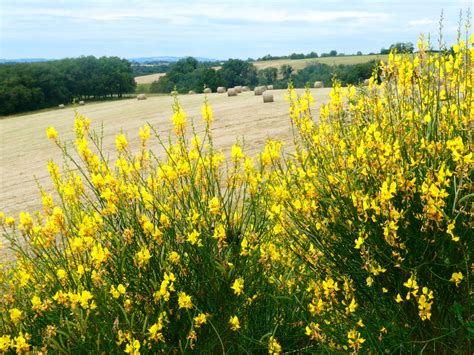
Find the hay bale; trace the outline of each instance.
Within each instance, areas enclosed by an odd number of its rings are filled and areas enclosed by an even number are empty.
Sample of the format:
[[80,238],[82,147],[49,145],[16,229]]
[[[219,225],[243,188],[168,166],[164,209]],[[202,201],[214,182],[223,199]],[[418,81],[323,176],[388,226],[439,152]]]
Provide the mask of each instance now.
[[250,88],[247,86],[243,86],[242,88],[242,92],[246,92],[250,91]]
[[242,86],[235,86],[234,88],[237,93],[242,93]]
[[273,85],[267,85],[266,88],[268,90],[273,90]]
[[265,90],[264,89],[262,86],[257,86],[256,88],[255,86],[254,93],[257,96],[262,95]]
[[225,93],[226,91],[225,87],[218,87],[217,89],[217,93]]
[[85,105],[85,102],[81,100],[81,102],[80,100],[78,104],[81,106]]
[[314,88],[323,88],[324,86],[323,82],[321,81],[315,81],[314,84]]
[[370,79],[365,79],[363,83],[364,86],[368,86],[370,82]]
[[263,102],[266,103],[274,102],[274,98],[272,93],[266,92],[264,92],[263,95]]
[[206,94],[208,94],[212,93],[212,90],[209,88],[205,88],[203,92]]
[[142,94],[137,95],[137,100],[145,100],[147,99],[146,95],[142,93]]
[[65,105],[63,104],[61,104],[59,105],[58,106],[59,109],[64,109],[65,107]]
[[195,91],[191,90],[187,93],[191,95],[196,94]]
[[171,91],[170,95],[173,96],[174,96],[178,95],[178,91],[174,90],[172,91]]
[[233,96],[237,96],[237,90],[236,92],[235,88],[231,88],[227,90],[227,94],[229,97]]

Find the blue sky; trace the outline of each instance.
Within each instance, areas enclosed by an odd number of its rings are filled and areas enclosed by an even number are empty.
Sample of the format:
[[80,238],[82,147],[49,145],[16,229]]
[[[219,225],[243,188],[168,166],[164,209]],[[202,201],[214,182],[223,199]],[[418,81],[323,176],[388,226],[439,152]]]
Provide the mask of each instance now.
[[433,42],[437,41],[439,16],[444,9],[444,35],[446,43],[451,43],[455,38],[460,9],[465,14],[472,1],[457,0],[433,1],[406,0],[390,1],[317,1],[281,1],[253,0],[226,1],[116,0],[76,1],[58,0],[54,1],[34,0],[0,0],[0,58],[58,58],[85,55],[115,55],[123,57],[170,56],[184,56],[188,55],[220,59],[258,57],[268,54],[277,55],[315,51],[319,53],[335,49],[339,52],[354,53],[359,50],[365,53],[376,52],[394,42],[416,42],[420,33],[431,34]]

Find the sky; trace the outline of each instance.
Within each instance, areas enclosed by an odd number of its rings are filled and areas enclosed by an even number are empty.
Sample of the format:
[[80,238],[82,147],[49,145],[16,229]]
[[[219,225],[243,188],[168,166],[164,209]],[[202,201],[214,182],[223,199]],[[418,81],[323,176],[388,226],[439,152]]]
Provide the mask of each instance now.
[[333,49],[348,54],[360,51],[364,53],[377,52],[395,42],[416,42],[421,33],[431,36],[433,44],[437,47],[440,14],[444,10],[443,34],[445,43],[451,44],[456,38],[460,9],[464,15],[474,2],[461,0],[430,1],[410,0],[387,1],[299,0],[287,1],[247,0],[231,1],[125,0],[89,0],[81,1],[57,0],[53,1],[37,0],[0,0],[0,58],[55,58],[74,57],[83,55],[132,57],[171,56],[193,56],[219,59],[236,58],[244,59],[261,57],[267,54],[286,55],[291,53],[328,52]]

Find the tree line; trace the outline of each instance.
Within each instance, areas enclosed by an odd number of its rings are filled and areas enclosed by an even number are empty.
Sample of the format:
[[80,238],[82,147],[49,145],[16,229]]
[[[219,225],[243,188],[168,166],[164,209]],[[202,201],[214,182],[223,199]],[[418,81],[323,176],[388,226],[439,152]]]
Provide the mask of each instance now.
[[187,93],[192,90],[198,93],[203,92],[204,88],[210,88],[214,93],[219,86],[230,88],[237,85],[248,86],[252,88],[258,85],[272,85],[276,88],[286,88],[290,79],[296,87],[301,88],[312,84],[316,81],[322,81],[325,86],[330,86],[334,76],[344,85],[357,84],[370,77],[377,67],[376,61],[349,65],[340,65],[332,66],[327,64],[317,63],[309,65],[303,69],[296,72],[292,66],[287,64],[283,65],[279,68],[272,67],[259,70],[250,62],[237,59],[231,59],[222,64],[220,69],[213,68],[200,63],[192,57],[187,57],[171,65],[167,74],[151,84],[149,91],[153,93],[168,93],[175,90],[182,94]]
[[5,115],[51,107],[61,104],[71,103],[75,100],[94,100],[117,96],[121,98],[124,93],[134,92],[135,84],[131,65],[127,60],[116,57],[102,57],[87,56],[76,58],[70,58],[54,61],[35,63],[0,64],[0,115]]

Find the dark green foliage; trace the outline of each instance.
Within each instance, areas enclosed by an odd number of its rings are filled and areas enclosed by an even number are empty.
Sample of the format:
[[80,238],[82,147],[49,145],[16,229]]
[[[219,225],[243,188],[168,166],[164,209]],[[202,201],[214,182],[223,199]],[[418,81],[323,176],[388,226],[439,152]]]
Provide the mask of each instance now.
[[272,85],[276,83],[278,78],[278,72],[277,68],[269,67],[271,68],[266,68],[259,71],[258,72],[258,83],[262,85]]
[[230,59],[224,63],[220,71],[225,87],[233,87],[237,85],[248,86],[254,86],[258,83],[257,74],[257,70],[253,64],[237,59]]
[[131,65],[127,60],[116,57],[106,57],[96,58],[92,56],[87,57],[71,58],[55,61],[36,63],[6,64],[0,66],[0,115],[5,115],[55,106],[59,104],[72,103],[74,99],[78,100],[85,99],[98,99],[116,95],[120,97],[125,93],[133,92],[135,87]]
[[202,92],[205,87],[208,87],[215,91],[217,87],[221,85],[222,81],[218,72],[208,63],[200,63],[195,59],[191,57],[187,57],[178,61],[175,63],[170,65],[169,70],[166,75],[162,77],[157,81],[153,82],[150,87],[150,92],[159,93],[168,93],[176,89],[180,93],[186,93],[191,90],[198,92]]
[[151,85],[150,92],[161,93],[168,93],[176,89],[180,93],[186,93],[191,90],[201,93],[205,87],[211,88],[213,92],[220,86],[231,87],[239,85],[255,86],[258,81],[256,68],[250,63],[236,59],[231,59],[224,63],[221,69],[217,70],[210,66],[216,63],[201,63],[191,57],[180,60],[174,64],[170,65],[170,68],[167,74]]
[[292,77],[295,87],[305,87],[308,83],[311,87],[315,81],[323,81],[324,86],[331,86],[332,80],[334,76],[344,85],[352,84],[357,85],[365,79],[370,78],[374,70],[377,65],[376,61],[369,61],[371,62],[348,65],[344,65],[330,66],[326,64],[319,63],[310,65],[299,71]]

